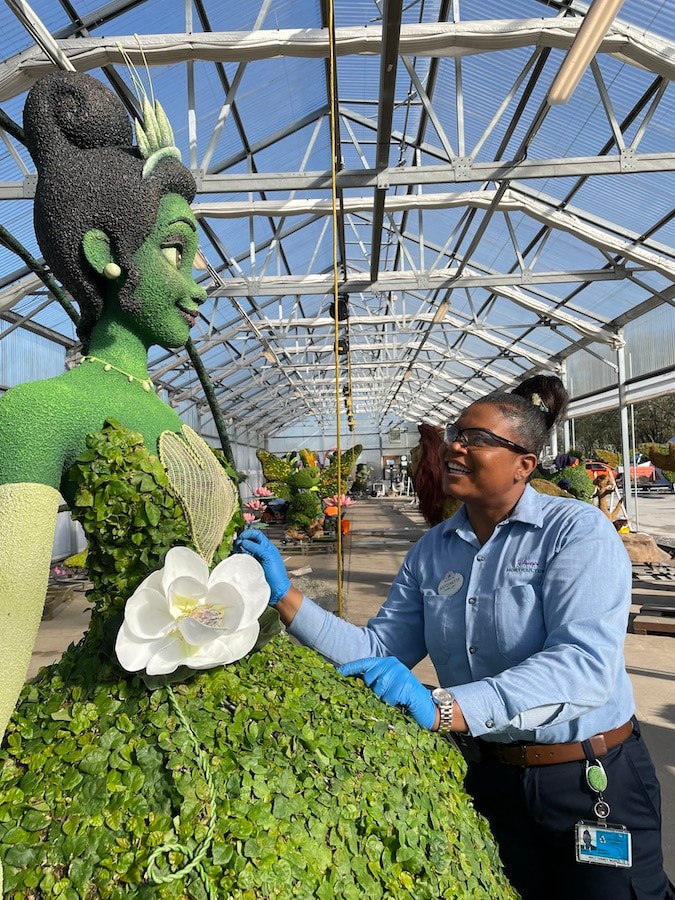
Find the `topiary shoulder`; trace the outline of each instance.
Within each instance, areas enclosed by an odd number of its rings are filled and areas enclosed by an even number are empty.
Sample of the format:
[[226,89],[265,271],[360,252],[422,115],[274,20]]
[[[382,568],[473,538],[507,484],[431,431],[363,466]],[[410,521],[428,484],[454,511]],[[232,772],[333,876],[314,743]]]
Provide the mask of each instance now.
[[102,366],[87,365],[78,367],[54,378],[31,382],[14,387],[0,398],[0,457],[2,461],[2,483],[42,482],[60,491],[70,503],[72,496],[72,487],[67,478],[68,469],[85,449],[88,434],[99,431],[107,418],[112,418],[141,433],[148,447],[156,453],[158,437],[164,430],[180,431],[181,421],[177,414],[153,392],[145,392],[137,381],[131,382],[117,372],[105,372]]

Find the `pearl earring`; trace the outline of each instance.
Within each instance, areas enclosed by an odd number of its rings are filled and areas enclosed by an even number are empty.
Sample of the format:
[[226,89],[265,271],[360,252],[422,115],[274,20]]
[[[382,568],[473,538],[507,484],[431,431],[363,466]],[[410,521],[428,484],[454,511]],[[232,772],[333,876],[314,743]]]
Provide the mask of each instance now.
[[119,265],[114,262],[110,262],[105,265],[103,270],[103,274],[105,278],[111,280],[115,280],[120,277],[121,273],[121,269]]

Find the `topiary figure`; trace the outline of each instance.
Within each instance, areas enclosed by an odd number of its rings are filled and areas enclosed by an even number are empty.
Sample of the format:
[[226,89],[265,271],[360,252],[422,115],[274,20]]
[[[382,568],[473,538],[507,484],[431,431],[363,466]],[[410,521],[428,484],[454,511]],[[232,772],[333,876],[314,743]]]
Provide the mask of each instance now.
[[593,481],[586,469],[584,464],[585,460],[581,459],[578,465],[564,467],[550,478],[554,484],[556,484],[568,492],[577,499],[588,502],[590,501],[593,495],[595,488]]

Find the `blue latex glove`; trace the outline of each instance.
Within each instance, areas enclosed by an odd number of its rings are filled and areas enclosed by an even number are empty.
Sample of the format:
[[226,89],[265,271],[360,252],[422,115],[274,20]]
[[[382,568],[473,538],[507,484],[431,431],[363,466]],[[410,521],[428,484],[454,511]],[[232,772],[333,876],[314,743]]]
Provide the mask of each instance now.
[[364,681],[388,705],[405,707],[421,727],[431,730],[436,722],[437,707],[432,698],[430,690],[426,688],[406,666],[395,657],[390,656],[379,658],[369,658],[352,661],[338,667],[338,672],[344,676],[361,675]]
[[269,605],[274,606],[284,597],[291,587],[290,581],[284,564],[279,552],[272,542],[258,529],[247,529],[241,533],[232,546],[234,552],[249,554],[260,563],[263,568],[266,579],[270,587],[271,593]]

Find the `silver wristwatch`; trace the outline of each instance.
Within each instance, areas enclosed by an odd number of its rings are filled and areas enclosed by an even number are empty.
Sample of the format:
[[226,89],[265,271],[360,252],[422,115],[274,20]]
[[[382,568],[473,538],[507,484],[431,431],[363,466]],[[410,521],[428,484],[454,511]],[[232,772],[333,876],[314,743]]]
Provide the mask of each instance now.
[[451,691],[442,687],[432,690],[432,699],[439,709],[440,717],[438,732],[444,734],[449,733],[452,729],[453,710],[455,698]]

